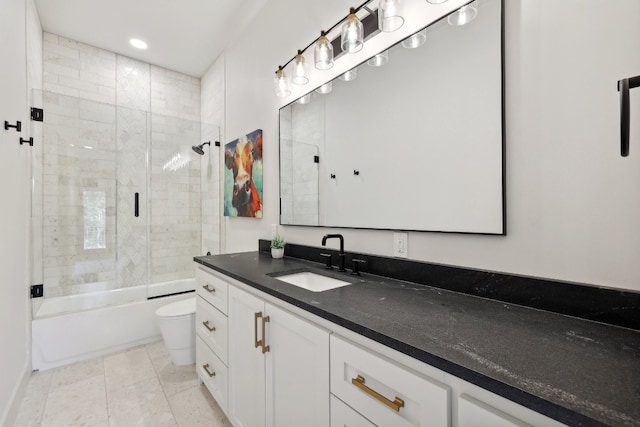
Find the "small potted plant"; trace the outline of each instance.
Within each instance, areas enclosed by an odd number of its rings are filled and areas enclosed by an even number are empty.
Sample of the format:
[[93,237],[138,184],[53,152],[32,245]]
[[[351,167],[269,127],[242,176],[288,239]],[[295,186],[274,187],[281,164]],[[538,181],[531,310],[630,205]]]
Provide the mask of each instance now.
[[271,252],[272,258],[282,258],[284,255],[284,248],[286,244],[285,240],[279,235],[276,235],[271,241]]

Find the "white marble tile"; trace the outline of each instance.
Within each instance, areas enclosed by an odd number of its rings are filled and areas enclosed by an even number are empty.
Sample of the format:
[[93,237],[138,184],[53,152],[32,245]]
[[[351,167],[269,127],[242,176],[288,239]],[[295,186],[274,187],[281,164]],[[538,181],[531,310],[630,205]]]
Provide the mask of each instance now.
[[67,385],[61,386],[49,393],[46,403],[41,425],[43,427],[84,426],[107,425],[108,417],[105,384],[104,376],[100,375]]
[[24,427],[39,426],[43,415],[48,394],[50,389],[53,372],[44,372],[42,373],[34,373],[29,380],[25,396],[22,402],[13,427]]
[[52,372],[51,391],[54,391],[61,387],[69,385],[97,376],[103,376],[104,372],[103,361],[102,357],[76,363],[66,366],[54,369]]
[[172,411],[177,422],[180,427],[196,427],[200,426],[213,427],[231,426],[231,424],[215,401],[211,396],[204,385],[198,385],[168,398]]
[[159,340],[145,345],[149,356],[152,361],[160,357],[164,357],[168,356],[168,352],[166,347],[163,341]]
[[108,392],[109,427],[150,426],[156,427],[165,426],[176,426],[177,424],[174,418],[162,388],[158,379],[154,377],[149,379],[141,381],[135,384],[122,388],[115,392]]
[[195,365],[177,366],[172,363],[169,354],[157,358],[152,361],[158,377],[162,385],[163,390],[168,397],[198,385],[199,383]]
[[110,394],[114,393],[119,389],[132,385],[143,380],[155,377],[156,374],[145,347],[141,346],[126,351],[109,356],[104,356],[104,363],[106,386]]

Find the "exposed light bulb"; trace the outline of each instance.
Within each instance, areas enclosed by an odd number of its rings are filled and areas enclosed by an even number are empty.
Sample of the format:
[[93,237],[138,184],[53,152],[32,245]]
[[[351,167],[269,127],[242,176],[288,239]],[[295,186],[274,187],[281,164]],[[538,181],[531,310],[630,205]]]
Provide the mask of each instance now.
[[293,68],[293,75],[292,82],[298,85],[303,85],[309,82],[306,71],[305,63],[305,59],[303,55],[301,50],[298,50],[298,53],[294,59]]
[[289,79],[284,70],[281,66],[276,72],[276,76],[274,79],[274,83],[277,97],[283,97],[287,96],[291,94]]
[[333,57],[334,59],[333,47],[331,43],[326,36],[325,32],[321,30],[321,34],[317,41],[315,45],[314,52],[314,56],[315,68],[321,70],[327,70],[334,66]]
[[378,8],[378,28],[384,32],[392,32],[397,30],[402,27],[404,23],[404,19],[402,16],[402,5],[401,0],[380,0]]
[[348,53],[354,53],[360,51],[362,48],[364,43],[363,39],[364,35],[364,29],[362,23],[355,13],[355,8],[351,8],[350,13],[347,17],[344,24],[343,23],[341,38],[341,46],[342,50]]

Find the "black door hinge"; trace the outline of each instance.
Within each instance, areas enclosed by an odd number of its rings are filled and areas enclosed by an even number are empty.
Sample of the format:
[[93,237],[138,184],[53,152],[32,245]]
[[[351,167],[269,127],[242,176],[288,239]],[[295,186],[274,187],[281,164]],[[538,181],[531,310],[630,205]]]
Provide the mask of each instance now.
[[315,155],[317,156],[314,156],[314,163],[319,163],[320,159],[319,160],[319,156]]
[[31,110],[31,120],[36,121],[42,122],[43,120],[43,109],[32,107]]
[[31,286],[30,291],[31,298],[36,298],[43,297],[43,284],[37,284]]

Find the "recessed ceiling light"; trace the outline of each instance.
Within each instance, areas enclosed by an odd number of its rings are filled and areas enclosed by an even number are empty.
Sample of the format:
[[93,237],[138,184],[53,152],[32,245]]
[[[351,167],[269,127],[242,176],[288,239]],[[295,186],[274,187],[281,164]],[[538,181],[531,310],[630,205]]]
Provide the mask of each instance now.
[[143,41],[138,39],[133,38],[131,39],[130,40],[130,44],[135,47],[139,49],[147,49],[147,43]]

